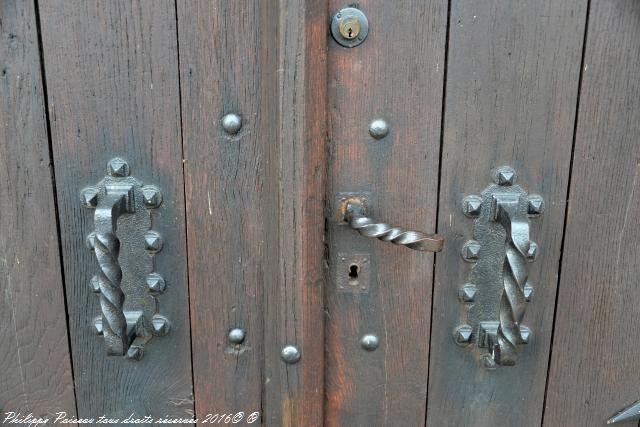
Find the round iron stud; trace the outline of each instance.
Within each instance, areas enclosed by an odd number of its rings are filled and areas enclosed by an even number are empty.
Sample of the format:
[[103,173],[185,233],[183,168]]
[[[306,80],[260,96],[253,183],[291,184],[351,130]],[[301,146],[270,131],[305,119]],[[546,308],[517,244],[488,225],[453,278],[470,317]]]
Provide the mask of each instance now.
[[230,113],[225,115],[222,119],[222,126],[224,130],[227,134],[234,135],[238,133],[242,126],[242,119],[239,115],[234,113]]
[[230,343],[235,344],[239,344],[243,343],[246,335],[244,330],[240,328],[234,328],[229,331],[228,335],[228,339]]
[[360,343],[363,349],[367,350],[368,351],[372,351],[376,350],[379,346],[379,339],[376,335],[372,334],[366,334],[361,338]]
[[296,346],[292,345],[287,345],[282,349],[281,354],[281,358],[285,363],[290,364],[295,364],[300,360],[301,356],[300,352]]
[[356,8],[350,7],[342,9],[333,16],[331,23],[331,33],[336,42],[345,47],[351,48],[359,45],[365,40],[368,34],[369,28],[368,20],[362,11]]
[[377,139],[381,139],[387,136],[389,132],[389,128],[388,124],[385,120],[381,119],[374,119],[370,124],[369,129],[369,133],[373,138]]

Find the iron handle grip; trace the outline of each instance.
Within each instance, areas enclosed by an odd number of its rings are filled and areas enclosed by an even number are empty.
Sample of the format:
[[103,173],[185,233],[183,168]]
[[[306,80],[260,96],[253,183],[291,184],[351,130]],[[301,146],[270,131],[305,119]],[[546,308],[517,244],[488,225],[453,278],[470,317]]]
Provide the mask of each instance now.
[[438,235],[424,233],[420,231],[406,230],[400,227],[395,227],[378,221],[366,215],[366,210],[364,205],[360,199],[350,199],[346,201],[344,212],[344,219],[351,228],[357,231],[362,235],[368,237],[376,238],[383,241],[404,246],[410,249],[420,251],[437,252],[441,251],[444,243],[444,238]]

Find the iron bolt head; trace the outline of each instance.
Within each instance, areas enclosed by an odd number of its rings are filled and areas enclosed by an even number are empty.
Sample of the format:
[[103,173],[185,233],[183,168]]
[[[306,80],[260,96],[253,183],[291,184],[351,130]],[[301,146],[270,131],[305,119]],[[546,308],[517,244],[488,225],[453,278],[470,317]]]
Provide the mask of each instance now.
[[476,262],[479,258],[479,253],[482,246],[476,241],[470,240],[463,245],[461,253],[464,260],[468,262]]
[[285,363],[290,364],[295,364],[300,360],[301,356],[300,352],[296,346],[292,345],[287,345],[282,349],[281,354],[281,358]]
[[152,318],[153,335],[162,336],[167,335],[170,329],[170,324],[167,318],[159,314],[155,314]]
[[118,158],[114,158],[109,161],[108,166],[108,174],[114,177],[124,177],[129,176],[130,172],[128,163],[124,159]]
[[535,260],[538,254],[538,246],[535,242],[531,241],[530,242],[529,250],[527,252],[527,259],[531,262]]
[[146,278],[146,283],[150,291],[154,293],[163,293],[166,288],[166,284],[162,276],[157,273],[149,273]]
[[376,350],[379,346],[379,339],[376,335],[372,334],[366,334],[361,338],[360,343],[362,348],[368,351],[372,351]]
[[532,297],[533,291],[533,287],[528,283],[526,283],[523,289],[523,293],[526,301],[530,301]]
[[463,211],[466,216],[471,217],[477,217],[481,212],[482,201],[481,197],[475,195],[471,195],[463,198]]
[[228,335],[228,339],[230,343],[235,344],[241,344],[244,340],[246,335],[244,330],[240,328],[234,328],[229,331]]
[[132,346],[128,349],[126,357],[132,360],[139,361],[143,358],[144,352],[142,347],[136,346]]
[[103,334],[103,330],[102,317],[96,317],[93,322],[94,332],[99,336]]
[[464,346],[468,345],[471,341],[473,330],[471,326],[464,324],[457,327],[454,332],[454,341],[459,345]]
[[495,172],[494,177],[494,182],[499,185],[504,186],[510,186],[514,183],[516,178],[516,174],[514,169],[508,166],[503,166],[498,168]]
[[150,208],[156,208],[160,206],[162,202],[162,195],[158,188],[151,186],[144,186],[141,191],[142,191],[143,201],[145,207]]
[[98,201],[99,189],[95,187],[88,187],[82,190],[81,197],[82,205],[87,208],[96,208]]
[[100,293],[100,281],[98,277],[99,276],[94,275],[91,279],[90,282],[90,286],[91,290],[95,293]]
[[154,253],[159,252],[162,248],[163,242],[161,236],[155,231],[150,230],[146,232],[144,236],[145,242],[145,247],[147,251]]
[[387,122],[382,119],[374,119],[370,124],[369,129],[369,133],[373,138],[377,139],[381,139],[388,135],[389,131],[389,127]]
[[544,201],[542,197],[538,195],[530,195],[528,198],[528,204],[527,211],[528,209],[528,214],[532,216],[536,216],[542,214],[544,210]]
[[224,130],[227,134],[234,135],[238,133],[242,126],[242,119],[239,115],[234,113],[230,113],[225,115],[222,119],[222,126]]
[[530,329],[527,327],[521,324],[520,328],[520,332],[521,340],[523,344],[528,344],[532,333]]
[[474,284],[468,283],[464,285],[459,289],[459,298],[464,302],[473,302],[476,294],[477,292],[477,288]]

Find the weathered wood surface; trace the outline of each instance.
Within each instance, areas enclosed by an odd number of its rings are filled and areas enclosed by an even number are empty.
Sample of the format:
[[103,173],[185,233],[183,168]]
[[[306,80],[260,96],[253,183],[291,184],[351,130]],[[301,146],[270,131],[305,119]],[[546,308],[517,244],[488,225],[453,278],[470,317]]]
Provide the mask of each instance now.
[[[451,3],[439,216],[438,229],[447,239],[443,253],[436,258],[427,424],[431,426],[539,426],[541,419],[550,344],[570,161],[578,84],[587,2],[583,0],[557,1],[455,1]],[[460,255],[462,244],[473,237],[473,221],[462,214],[461,200],[468,194],[479,194],[491,181],[491,170],[502,165],[514,166],[518,174],[517,183],[531,193],[541,194],[546,202],[546,210],[542,216],[531,221],[531,237],[540,247],[539,257],[529,267],[529,278],[534,287],[533,299],[528,305],[524,323],[534,331],[530,343],[521,349],[517,366],[484,370],[468,350],[457,346],[452,339],[453,329],[466,319],[465,308],[458,300],[458,288],[468,280],[470,264],[463,261]]]
[[591,2],[571,183],[567,224],[548,387],[544,425],[604,426],[607,418],[625,406],[640,398],[640,371],[638,367],[638,344],[640,340],[640,290],[638,286],[640,271],[637,243],[640,238],[640,103],[640,3],[633,0],[612,2]]
[[[175,3],[168,1],[89,1],[40,1],[40,11],[50,122],[57,181],[62,243],[78,408],[78,416],[86,417],[108,416],[122,418],[130,415],[181,418],[193,415],[192,376],[190,352],[180,120]],[[106,357],[102,338],[92,333],[91,320],[100,313],[99,300],[89,287],[89,281],[98,268],[95,258],[85,245],[85,239],[93,227],[93,212],[83,209],[79,201],[80,189],[105,177],[107,160],[118,155],[129,161],[133,175],[144,183],[153,183],[163,191],[163,205],[154,213],[153,226],[164,238],[163,250],[156,255],[156,267],[167,281],[167,290],[159,297],[160,311],[170,319],[172,326],[171,334],[151,340],[141,361],[133,362],[120,357]]]
[[59,254],[54,199],[48,142],[35,10],[33,2],[3,1],[0,5],[0,292],[0,410],[3,420],[7,411],[20,412],[25,416],[30,413],[37,417],[52,417],[56,412],[64,411],[70,416],[75,416],[75,401],[69,352],[63,287]]
[[[433,254],[419,252],[364,237],[340,224],[334,205],[341,192],[370,192],[369,211],[376,219],[411,229],[433,233],[435,227],[447,9],[447,2],[440,0],[402,2],[402,8],[392,2],[370,0],[359,2],[359,8],[368,16],[370,31],[365,42],[354,48],[344,48],[330,38],[328,61],[328,108],[330,148],[329,174],[330,184],[328,221],[330,277],[327,283],[326,344],[326,424],[331,426],[400,425],[423,425],[425,417],[433,263]],[[337,278],[349,276],[349,256],[365,253],[370,262],[359,262],[359,281],[369,274],[370,284],[361,283],[348,291],[337,289]],[[369,122],[379,118],[385,119],[391,128],[387,137],[376,141],[368,134]],[[361,336],[371,333],[380,338],[380,347],[371,353],[360,347]],[[331,1],[329,10],[332,15],[345,6],[345,2]]]
[[[197,414],[264,411],[266,425],[318,425],[322,424],[323,344],[323,209],[326,133],[324,129],[326,6],[320,1],[282,1],[278,3],[260,2],[178,2],[178,8],[190,275],[192,330]],[[285,365],[280,359],[280,349],[287,344],[296,344],[304,355],[296,365]],[[225,134],[220,119],[227,113],[240,114],[244,124],[236,135]],[[243,345],[230,345],[226,335],[235,326],[247,331]]]

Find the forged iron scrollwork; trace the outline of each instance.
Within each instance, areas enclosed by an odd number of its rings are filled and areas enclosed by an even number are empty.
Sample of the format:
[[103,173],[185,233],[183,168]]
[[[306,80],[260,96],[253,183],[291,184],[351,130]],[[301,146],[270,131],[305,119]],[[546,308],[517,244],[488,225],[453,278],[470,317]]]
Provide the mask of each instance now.
[[164,279],[153,270],[153,255],[161,249],[161,239],[158,233],[149,229],[151,225],[151,216],[148,210],[158,207],[163,199],[158,189],[152,186],[143,186],[135,179],[129,176],[129,165],[123,159],[115,158],[108,163],[108,174],[97,186],[82,189],[81,198],[84,208],[94,208],[94,231],[88,236],[87,243],[95,254],[99,269],[97,274],[91,279],[91,289],[100,295],[101,316],[95,319],[93,325],[96,333],[103,336],[107,355],[125,356],[136,361],[142,358],[145,344],[155,335],[163,335],[169,332],[169,321],[157,312],[156,295],[165,290]]
[[419,231],[406,230],[399,227],[394,227],[387,224],[379,222],[372,218],[366,215],[366,207],[362,199],[354,197],[344,201],[344,220],[348,223],[349,227],[357,231],[363,236],[376,238],[383,241],[392,243],[397,245],[401,245],[413,250],[422,251],[438,252],[442,250],[444,239],[438,235],[427,234]]
[[522,324],[527,305],[534,287],[529,283],[527,263],[534,260],[538,251],[538,245],[530,239],[530,227],[529,218],[541,214],[544,208],[544,201],[539,195],[528,195],[520,186],[515,185],[516,173],[512,168],[506,166],[497,169],[494,175],[494,183],[482,192],[481,196],[467,196],[463,201],[463,211],[468,216],[474,218],[474,239],[465,243],[462,250],[463,260],[474,263],[470,276],[470,282],[463,285],[459,292],[462,302],[470,305],[468,311],[468,324],[461,325],[455,330],[454,339],[459,345],[467,345],[475,341],[478,347],[487,349],[481,356],[483,366],[489,369],[517,364],[517,346],[528,343],[532,331]]

